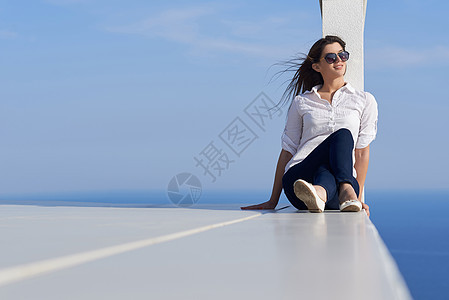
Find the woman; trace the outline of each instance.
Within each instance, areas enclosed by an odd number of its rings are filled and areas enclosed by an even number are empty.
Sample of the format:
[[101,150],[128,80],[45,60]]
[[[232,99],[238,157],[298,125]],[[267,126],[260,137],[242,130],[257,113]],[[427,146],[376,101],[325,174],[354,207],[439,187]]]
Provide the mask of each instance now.
[[286,91],[286,95],[294,96],[288,111],[286,124],[282,137],[282,148],[277,165],[272,193],[269,201],[259,204],[245,207],[241,209],[274,209],[278,203],[282,189],[290,202],[298,209],[307,209],[312,212],[321,212],[325,209],[339,209],[343,211],[359,211],[364,208],[369,217],[369,206],[361,202],[361,198],[369,161],[369,144],[374,140],[377,130],[377,104],[375,98],[370,93],[356,90],[343,80],[349,55],[345,49],[346,43],[337,36],[326,36],[315,43],[300,65]]

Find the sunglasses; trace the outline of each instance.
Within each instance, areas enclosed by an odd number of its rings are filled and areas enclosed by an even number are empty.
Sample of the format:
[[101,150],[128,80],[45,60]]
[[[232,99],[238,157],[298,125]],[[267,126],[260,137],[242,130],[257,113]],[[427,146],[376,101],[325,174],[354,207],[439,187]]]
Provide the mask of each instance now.
[[345,51],[343,51],[336,54],[337,53],[329,53],[325,55],[322,59],[325,59],[328,64],[332,64],[336,62],[337,60],[337,54],[341,61],[343,62],[347,61],[349,58],[349,52]]

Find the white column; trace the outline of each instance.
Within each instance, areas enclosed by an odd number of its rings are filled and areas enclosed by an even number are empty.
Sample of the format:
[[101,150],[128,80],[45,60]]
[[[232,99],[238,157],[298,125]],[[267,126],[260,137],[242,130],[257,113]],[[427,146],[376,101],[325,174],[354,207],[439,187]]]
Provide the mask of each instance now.
[[367,0],[320,0],[321,13],[322,17],[322,25],[323,37],[327,35],[336,35],[342,38],[346,43],[346,49],[350,54],[350,59],[347,64],[347,72],[344,79],[359,90],[364,90],[364,74],[363,39]]
[[[364,34],[364,28],[367,0],[320,0],[320,4],[322,20],[322,27],[323,37],[327,35],[336,35],[343,39],[346,43],[346,49],[350,54],[350,58],[347,64],[347,71],[345,75],[345,81],[348,82],[357,89],[364,90],[364,58],[363,54]],[[362,195],[362,202],[365,202],[365,188]]]

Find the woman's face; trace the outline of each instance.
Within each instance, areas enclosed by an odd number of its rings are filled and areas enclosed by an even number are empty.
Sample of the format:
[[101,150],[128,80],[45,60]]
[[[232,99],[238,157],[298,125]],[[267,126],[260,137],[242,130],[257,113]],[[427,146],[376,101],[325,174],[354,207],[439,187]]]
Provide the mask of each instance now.
[[323,76],[323,79],[326,78],[332,79],[343,76],[346,71],[346,62],[343,62],[338,55],[336,61],[331,64],[327,63],[325,59],[323,59],[326,54],[330,53],[334,53],[338,54],[340,52],[344,51],[341,45],[337,42],[330,44],[326,45],[323,50],[320,57],[320,62],[312,64],[312,68]]

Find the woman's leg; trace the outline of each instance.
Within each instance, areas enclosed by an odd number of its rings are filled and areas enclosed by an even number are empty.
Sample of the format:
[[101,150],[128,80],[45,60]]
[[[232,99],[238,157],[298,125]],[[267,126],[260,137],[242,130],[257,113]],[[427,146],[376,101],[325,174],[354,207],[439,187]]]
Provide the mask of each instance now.
[[[315,184],[315,174],[319,174],[320,168],[327,166],[328,172],[321,173],[322,178],[319,185],[323,186],[327,190],[329,205],[333,207],[333,203],[338,196],[335,196],[333,190],[338,190],[341,183],[350,183],[358,196],[359,190],[358,183],[352,174],[353,169],[352,154],[354,142],[350,131],[346,129],[341,129],[333,133],[312,151],[302,162],[291,167],[284,175],[282,180],[285,195],[294,206],[299,209],[307,209],[304,203],[297,198],[293,190],[293,183],[298,179],[302,179]],[[329,175],[332,175],[335,179],[334,183],[329,183],[332,182]]]
[[332,134],[334,135],[330,142],[329,151],[329,159],[330,171],[335,177],[336,182],[339,189],[342,183],[347,183],[351,184],[357,196],[359,195],[359,186],[357,181],[353,175],[353,165],[352,154],[354,143],[352,136],[349,130],[345,129],[341,129]]
[[313,177],[311,175],[307,167],[303,168],[302,166],[297,166],[301,164],[301,162],[288,170],[284,175],[282,179],[283,189],[286,196],[293,206],[299,210],[306,210],[308,209],[304,202],[298,199],[294,192],[294,182],[299,179],[302,179],[308,182],[311,182]]
[[327,201],[326,202],[325,209],[339,209],[338,189],[334,175],[330,171],[328,165],[323,165],[318,168],[313,178],[312,184],[314,185],[323,187],[325,189],[327,197],[326,196]]

